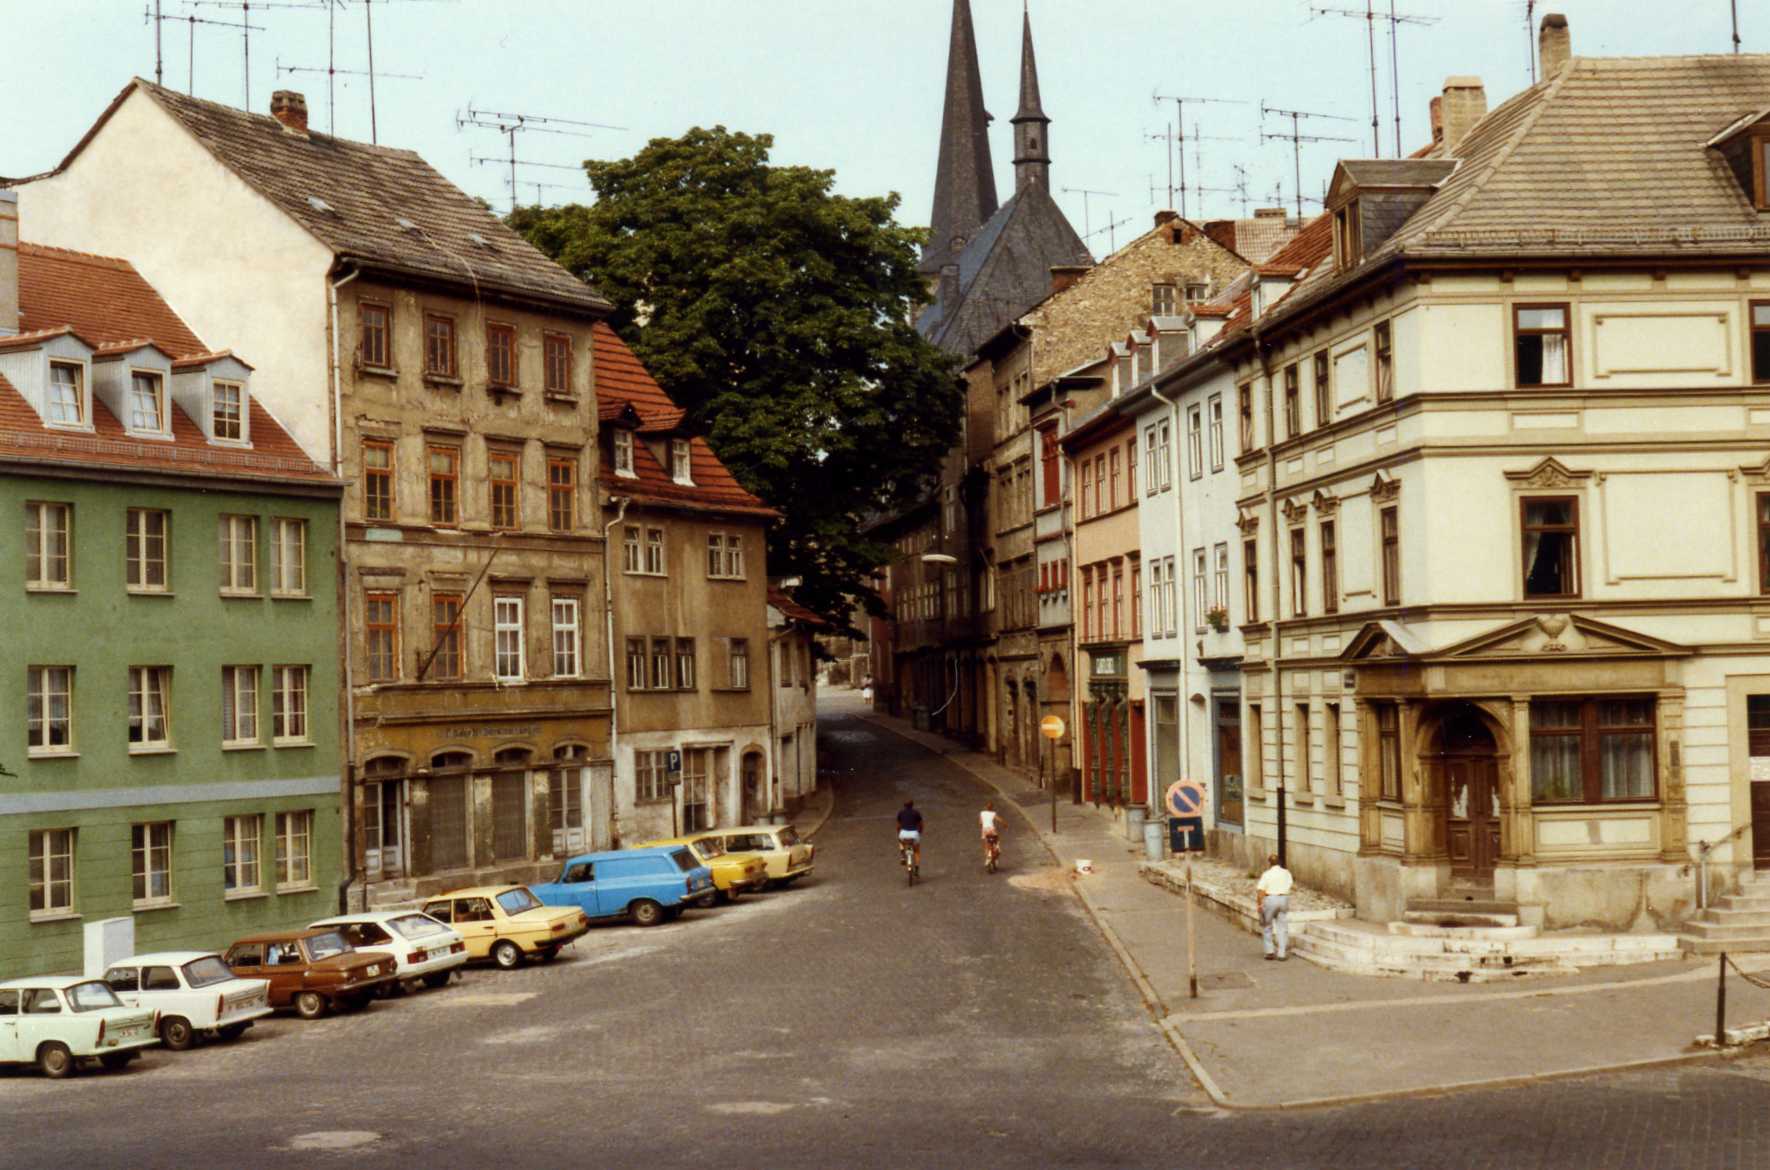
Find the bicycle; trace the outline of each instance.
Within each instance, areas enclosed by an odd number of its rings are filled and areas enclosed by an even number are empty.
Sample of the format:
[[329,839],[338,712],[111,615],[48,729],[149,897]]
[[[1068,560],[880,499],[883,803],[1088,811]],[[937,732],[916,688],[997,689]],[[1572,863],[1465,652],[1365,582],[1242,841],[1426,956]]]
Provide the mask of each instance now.
[[996,873],[1001,852],[999,834],[989,833],[984,836],[985,857],[986,871],[990,873]]
[[913,886],[919,873],[919,862],[916,858],[916,850],[920,843],[900,838],[898,843],[900,848],[900,862],[905,868],[907,885]]

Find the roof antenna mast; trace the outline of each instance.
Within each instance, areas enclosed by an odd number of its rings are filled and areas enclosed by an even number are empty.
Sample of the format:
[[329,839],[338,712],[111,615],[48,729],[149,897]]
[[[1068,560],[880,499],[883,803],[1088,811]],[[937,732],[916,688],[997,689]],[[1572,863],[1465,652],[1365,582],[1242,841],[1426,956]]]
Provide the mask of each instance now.
[[1739,54],[1741,50],[1741,40],[1739,32],[1738,11],[1738,0],[1731,0],[1732,32],[1733,53]]
[[1060,189],[1061,193],[1079,193],[1083,195],[1084,201],[1084,228],[1083,239],[1088,238],[1092,233],[1089,229],[1089,197],[1093,195],[1115,196],[1119,193],[1103,190],[1065,187]]
[[1249,104],[1244,100],[1164,94],[1152,91],[1152,102],[1174,101],[1176,109],[1176,137],[1175,144],[1179,158],[1179,188],[1181,197],[1179,211],[1183,218],[1187,216],[1187,183],[1185,165],[1184,103],[1191,102],[1197,104]]
[[195,33],[198,25],[264,31],[262,27],[242,22],[226,21],[200,17],[194,14],[182,15],[165,15],[161,13],[157,0],[152,10],[144,9],[144,20],[154,22],[156,47],[156,82],[161,82],[163,70],[160,48],[160,25],[166,21],[176,21],[188,25],[188,59],[187,94],[194,96]]
[[1370,75],[1372,140],[1374,156],[1381,158],[1379,126],[1378,73],[1375,34],[1376,21],[1382,20],[1388,22],[1391,53],[1391,76],[1395,131],[1395,157],[1402,157],[1404,152],[1401,144],[1397,34],[1398,26],[1403,24],[1430,25],[1438,23],[1440,18],[1397,13],[1394,0],[1389,0],[1389,13],[1385,16],[1376,11],[1375,0],[1367,0],[1366,9],[1314,6],[1310,8],[1311,16],[1333,16],[1363,20],[1367,26],[1367,51]]
[[557,166],[563,169],[577,169],[559,164],[544,164],[517,159],[516,135],[523,132],[536,132],[582,138],[594,137],[589,130],[626,130],[626,127],[550,116],[476,109],[470,105],[464,113],[456,114],[457,129],[474,128],[492,129],[505,136],[508,143],[509,184],[511,193],[511,211],[515,211],[519,204],[517,167],[521,165],[538,166]]
[[[1294,167],[1294,186],[1297,215],[1300,223],[1302,216],[1303,196],[1300,183],[1300,148],[1303,143],[1330,142],[1353,142],[1358,140],[1343,136],[1308,135],[1301,132],[1300,123],[1303,119],[1330,120],[1348,122],[1357,120],[1349,117],[1313,112],[1277,108],[1268,106],[1262,101],[1260,138],[1263,143],[1270,140],[1288,140],[1293,144]],[[1292,126],[1289,131],[1269,132],[1264,129],[1264,118],[1270,115],[1289,118]]]
[[[242,108],[250,112],[251,108],[250,87],[250,31],[257,29],[263,31],[262,27],[250,24],[254,1],[259,9],[312,9],[318,6],[313,0],[302,2],[298,0],[183,0],[188,8],[207,7],[239,8],[241,16],[244,97]],[[156,10],[160,6],[156,0]]]

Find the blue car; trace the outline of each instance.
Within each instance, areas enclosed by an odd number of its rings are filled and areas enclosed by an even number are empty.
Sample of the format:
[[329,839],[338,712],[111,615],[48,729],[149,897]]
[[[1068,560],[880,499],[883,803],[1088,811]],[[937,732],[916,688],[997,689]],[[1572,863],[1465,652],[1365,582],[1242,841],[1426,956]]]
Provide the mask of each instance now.
[[579,908],[591,919],[626,918],[641,926],[652,926],[677,915],[687,905],[710,905],[716,896],[711,872],[683,845],[580,854],[565,861],[557,882],[530,885],[530,889],[544,904]]

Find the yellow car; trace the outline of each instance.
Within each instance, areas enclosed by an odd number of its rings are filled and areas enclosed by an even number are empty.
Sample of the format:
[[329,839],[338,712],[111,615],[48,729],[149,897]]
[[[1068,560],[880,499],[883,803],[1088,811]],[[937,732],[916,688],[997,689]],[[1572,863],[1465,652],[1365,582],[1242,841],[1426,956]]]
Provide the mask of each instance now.
[[470,960],[490,958],[503,970],[518,967],[525,956],[538,957],[543,963],[554,958],[561,947],[588,932],[589,920],[581,909],[545,905],[525,885],[502,885],[460,889],[443,894],[424,903],[423,913],[450,925],[463,939]]
[[813,872],[815,846],[803,840],[792,825],[753,825],[711,830],[696,835],[703,839],[717,839],[727,855],[752,856],[764,861],[769,886],[786,886]]
[[727,903],[735,901],[742,893],[762,889],[767,881],[766,864],[755,856],[726,856],[719,840],[719,831],[706,831],[680,837],[651,841],[640,847],[684,845],[689,847],[699,861],[710,869],[718,899]]

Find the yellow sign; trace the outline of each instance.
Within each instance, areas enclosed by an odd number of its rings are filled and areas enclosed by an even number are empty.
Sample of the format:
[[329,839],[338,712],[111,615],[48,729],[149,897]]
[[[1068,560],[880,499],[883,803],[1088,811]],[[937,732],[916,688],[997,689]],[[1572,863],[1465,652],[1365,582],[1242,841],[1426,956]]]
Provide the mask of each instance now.
[[1040,722],[1040,731],[1047,738],[1053,740],[1059,739],[1065,734],[1066,725],[1063,719],[1056,715],[1047,715]]

